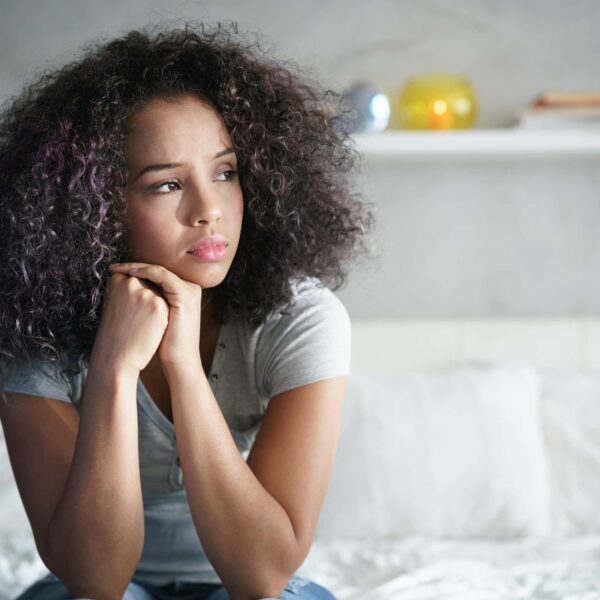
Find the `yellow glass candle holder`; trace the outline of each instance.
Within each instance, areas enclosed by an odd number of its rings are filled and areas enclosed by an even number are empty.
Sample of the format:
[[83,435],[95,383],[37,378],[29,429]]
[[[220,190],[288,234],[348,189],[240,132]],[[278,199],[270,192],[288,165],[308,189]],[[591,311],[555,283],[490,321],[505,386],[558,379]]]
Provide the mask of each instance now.
[[475,92],[468,80],[464,76],[449,74],[436,73],[412,77],[406,81],[392,110],[396,115],[392,115],[392,125],[404,129],[431,129],[435,130],[462,129],[471,127],[475,121],[477,114],[477,102]]

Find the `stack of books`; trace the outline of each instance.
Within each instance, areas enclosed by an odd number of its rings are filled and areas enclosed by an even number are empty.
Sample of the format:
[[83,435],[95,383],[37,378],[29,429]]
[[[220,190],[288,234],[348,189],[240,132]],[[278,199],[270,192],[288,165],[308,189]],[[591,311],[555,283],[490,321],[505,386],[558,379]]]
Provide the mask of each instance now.
[[600,127],[600,92],[575,92],[549,91],[540,95],[526,108],[518,112],[518,127],[530,129],[595,129]]

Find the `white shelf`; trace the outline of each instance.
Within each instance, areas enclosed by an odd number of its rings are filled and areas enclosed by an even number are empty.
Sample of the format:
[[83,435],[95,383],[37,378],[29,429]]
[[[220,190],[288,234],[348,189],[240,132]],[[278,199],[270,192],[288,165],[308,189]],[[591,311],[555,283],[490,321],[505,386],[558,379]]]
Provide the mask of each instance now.
[[441,131],[407,131],[389,130],[372,134],[355,134],[353,138],[356,144],[356,148],[366,159],[417,160],[432,158],[471,158],[480,159],[499,158],[594,157],[600,158],[600,131],[572,130],[473,129],[473,130]]

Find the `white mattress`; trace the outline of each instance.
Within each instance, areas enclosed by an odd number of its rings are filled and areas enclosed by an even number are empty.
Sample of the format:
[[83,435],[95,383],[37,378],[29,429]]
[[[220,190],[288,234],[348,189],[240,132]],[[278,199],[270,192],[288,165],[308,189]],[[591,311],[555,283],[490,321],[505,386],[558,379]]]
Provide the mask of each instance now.
[[[300,573],[329,588],[339,600],[521,600],[529,599],[562,600],[600,600],[600,536],[579,537],[570,539],[526,538],[504,541],[481,540],[477,541],[439,540],[413,536],[399,540],[371,541],[316,541],[301,568]],[[12,599],[46,570],[35,550],[33,539],[18,532],[3,534],[0,540],[0,600]]]

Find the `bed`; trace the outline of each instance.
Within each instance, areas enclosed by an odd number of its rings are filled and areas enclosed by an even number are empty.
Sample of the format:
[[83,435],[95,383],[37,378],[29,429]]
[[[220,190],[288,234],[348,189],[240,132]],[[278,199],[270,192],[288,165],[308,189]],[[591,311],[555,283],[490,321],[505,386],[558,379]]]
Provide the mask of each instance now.
[[[600,595],[600,317],[529,318],[352,320],[352,371],[347,384],[336,462],[312,549],[298,572],[328,587],[339,600],[520,599],[592,600]],[[47,570],[35,550],[33,538],[16,489],[2,440],[0,451],[0,600],[12,598]]]

